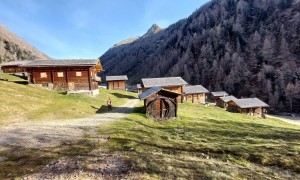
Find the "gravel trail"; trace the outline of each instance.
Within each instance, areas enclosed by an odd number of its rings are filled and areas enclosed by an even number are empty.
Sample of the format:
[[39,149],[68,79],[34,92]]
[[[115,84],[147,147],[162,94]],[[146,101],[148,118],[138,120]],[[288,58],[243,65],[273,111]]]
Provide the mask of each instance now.
[[85,118],[80,119],[58,120],[47,120],[35,122],[30,122],[16,123],[0,127],[0,150],[8,149],[13,146],[28,148],[36,148],[38,149],[58,146],[58,145],[74,141],[79,140],[86,135],[92,135],[96,134],[97,127],[101,124],[105,123],[122,118],[133,111],[134,107],[138,104],[139,100],[137,99],[129,99],[128,102],[110,112],[98,114]]

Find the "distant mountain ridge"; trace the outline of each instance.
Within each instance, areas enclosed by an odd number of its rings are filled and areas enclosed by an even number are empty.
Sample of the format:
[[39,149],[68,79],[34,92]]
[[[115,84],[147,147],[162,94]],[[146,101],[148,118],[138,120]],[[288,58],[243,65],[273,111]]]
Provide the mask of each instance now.
[[294,106],[294,111],[300,112],[300,96],[298,90],[300,88],[300,0],[212,0],[197,10],[190,16],[153,35],[138,39],[130,43],[109,50],[101,56],[103,66],[106,71],[104,75],[113,75],[128,74],[130,83],[139,83],[141,78],[150,77],[182,76],[189,84],[202,84],[211,91],[223,90],[238,97],[257,97],[271,105],[271,110],[289,111],[291,102]]
[[115,44],[112,48],[120,47],[118,46],[129,44],[134,42],[141,38],[145,38],[145,37],[154,35],[159,32],[163,30],[163,29],[158,26],[157,24],[153,24],[143,36],[138,36],[129,38],[122,41],[116,44]]
[[47,59],[51,59],[51,58],[34,47],[25,41],[17,35],[9,30],[4,26],[0,24],[0,63],[4,62],[22,60]]

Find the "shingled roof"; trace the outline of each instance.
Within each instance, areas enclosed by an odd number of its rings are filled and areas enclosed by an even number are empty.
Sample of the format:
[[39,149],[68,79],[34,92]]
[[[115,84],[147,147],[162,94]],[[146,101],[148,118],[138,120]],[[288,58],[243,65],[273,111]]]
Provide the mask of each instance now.
[[186,94],[190,94],[205,93],[209,93],[209,91],[201,85],[196,85],[192,86],[188,86],[184,87],[184,93]]
[[142,83],[145,88],[148,88],[158,86],[162,87],[173,86],[180,86],[189,84],[180,77],[166,77],[164,78],[146,78],[142,79]]
[[49,67],[66,66],[96,66],[99,61],[99,59],[58,59],[54,60],[35,60],[21,66],[24,67]]
[[236,100],[238,99],[234,96],[226,96],[224,97],[220,97],[220,99],[224,101],[226,103],[232,100]]
[[241,108],[251,108],[264,107],[268,107],[270,106],[259,99],[257,98],[247,98],[245,99],[237,99],[232,101],[234,102]]
[[153,87],[149,89],[140,94],[139,97],[142,101],[143,100],[156,93],[160,91],[164,91],[174,94],[180,95],[180,93],[178,93],[168,90],[164,89],[161,87]]
[[106,81],[119,81],[128,80],[128,77],[125,75],[121,75],[119,76],[106,76]]
[[215,97],[228,96],[228,93],[224,91],[219,91],[217,92],[211,92],[211,94]]
[[137,89],[141,89],[141,87],[142,89],[141,84],[137,84]]
[[1,67],[6,66],[17,66],[24,65],[32,61],[27,60],[24,60],[22,61],[13,61],[7,62],[0,64]]

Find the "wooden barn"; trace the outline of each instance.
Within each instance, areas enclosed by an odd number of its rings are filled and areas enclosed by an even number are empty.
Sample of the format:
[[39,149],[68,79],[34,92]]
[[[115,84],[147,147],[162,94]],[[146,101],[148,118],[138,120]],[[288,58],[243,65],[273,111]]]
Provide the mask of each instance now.
[[107,89],[114,90],[122,91],[126,91],[126,82],[128,79],[129,78],[125,75],[120,75],[122,76],[106,76]]
[[28,74],[28,81],[33,84],[37,84],[52,90],[66,90],[70,93],[88,93],[94,96],[99,93],[98,87],[98,83],[102,80],[97,76],[99,72],[103,71],[101,63],[99,59],[78,59],[76,60],[72,59],[70,60],[37,60],[33,61],[21,66],[25,68]]
[[185,100],[190,102],[198,104],[199,103],[205,104],[207,99],[207,94],[210,92],[207,89],[200,85],[196,85],[192,86],[188,86],[184,87],[184,94]]
[[22,67],[21,66],[26,64],[32,61],[25,60],[23,61],[13,61],[4,63],[0,65],[1,67],[1,71],[2,69],[3,73],[16,74],[21,73],[19,74],[23,73],[26,73],[26,68]]
[[177,117],[177,112],[178,108],[177,97],[181,95],[180,94],[169,90],[164,89],[160,87],[153,87],[149,89],[140,94],[139,97],[142,100],[144,100],[144,106],[146,109],[146,114],[147,114],[157,119],[166,119],[174,117]]
[[[183,94],[183,87],[189,84],[180,77],[166,77],[164,78],[146,78],[142,79],[141,88],[142,86],[142,91],[145,91],[153,87],[161,87],[164,89],[172,91],[179,94]],[[180,102],[182,103],[184,98],[183,97],[182,95],[178,96],[178,102]]]
[[211,97],[217,104],[217,100],[221,97],[229,96],[228,95],[228,93],[224,91],[219,91],[215,92],[211,92]]
[[227,96],[223,97],[220,97],[220,98],[216,100],[216,105],[222,108],[223,108],[227,109],[228,107],[228,102],[232,100],[237,100],[237,98],[233,96]]
[[244,114],[250,115],[252,116],[263,117],[263,118],[265,117],[266,109],[267,108],[270,106],[257,98],[247,98],[245,99],[240,99],[232,100],[228,102],[228,111],[238,112]]

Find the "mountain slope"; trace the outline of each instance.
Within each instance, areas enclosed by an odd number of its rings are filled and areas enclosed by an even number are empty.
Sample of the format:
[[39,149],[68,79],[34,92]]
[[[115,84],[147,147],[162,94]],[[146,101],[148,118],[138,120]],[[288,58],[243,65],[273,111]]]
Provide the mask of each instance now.
[[212,0],[192,14],[191,16],[172,25],[163,31],[159,32],[154,35],[139,39],[131,43],[107,51],[101,58],[102,62],[107,74],[128,74],[131,83],[138,83],[142,77],[181,76],[191,84],[202,84],[212,90],[225,90],[238,97],[251,97],[256,96],[264,100],[272,106],[271,110],[289,111],[291,102],[293,102],[294,110],[300,112],[300,96],[297,91],[300,83],[300,1],[298,0]]
[[28,59],[26,60],[41,59],[50,59],[50,57],[41,52],[15,34],[11,32],[5,27],[1,25],[0,26],[0,63],[10,61],[21,60]]

